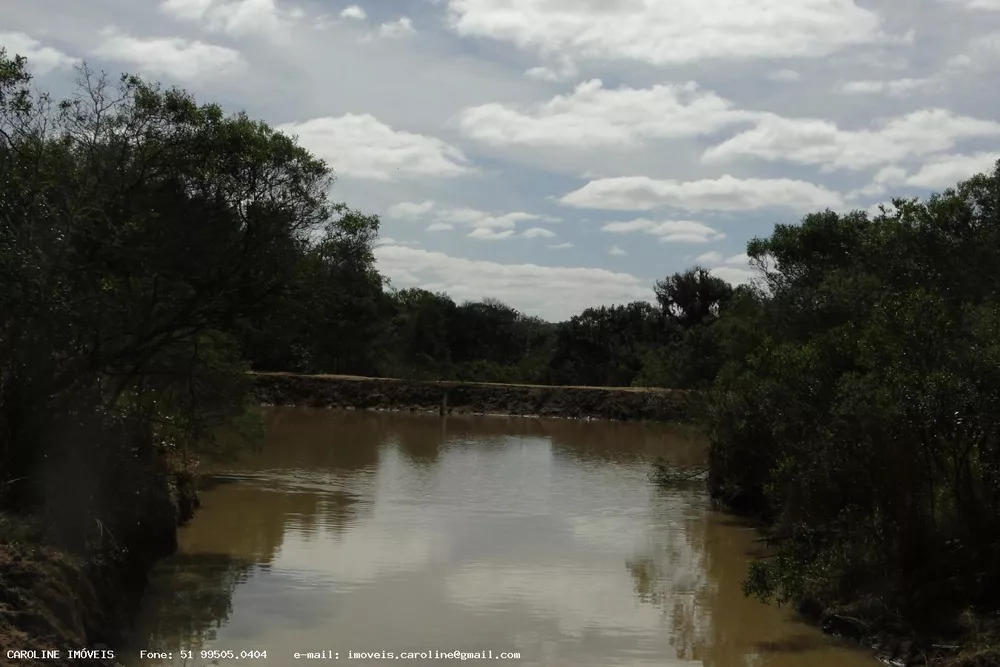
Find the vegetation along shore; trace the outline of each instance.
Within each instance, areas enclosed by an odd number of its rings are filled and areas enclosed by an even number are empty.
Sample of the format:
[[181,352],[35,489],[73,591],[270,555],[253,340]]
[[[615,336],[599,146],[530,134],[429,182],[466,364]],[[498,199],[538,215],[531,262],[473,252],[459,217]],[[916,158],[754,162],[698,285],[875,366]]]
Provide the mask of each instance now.
[[[82,68],[76,95],[60,103],[32,90],[26,59],[0,50],[0,647],[113,650],[125,637],[151,562],[175,548],[177,525],[193,516],[197,461],[226,454],[214,436],[223,427],[253,438],[259,429],[254,406],[267,403],[656,420],[697,416],[710,441],[709,492],[723,507],[759,518],[771,549],[747,571],[745,593],[766,601],[789,603],[836,633],[891,645],[895,660],[959,667],[1000,663],[1000,168],[927,199],[899,200],[882,213],[818,211],[750,242],[746,251],[760,278],[736,288],[698,266],[655,283],[655,301],[591,308],[561,323],[529,317],[496,300],[457,303],[444,294],[392,287],[375,268],[379,219],[330,200],[334,172],[290,138],[253,119],[129,75],[113,81]],[[109,652],[75,664],[114,664]]]

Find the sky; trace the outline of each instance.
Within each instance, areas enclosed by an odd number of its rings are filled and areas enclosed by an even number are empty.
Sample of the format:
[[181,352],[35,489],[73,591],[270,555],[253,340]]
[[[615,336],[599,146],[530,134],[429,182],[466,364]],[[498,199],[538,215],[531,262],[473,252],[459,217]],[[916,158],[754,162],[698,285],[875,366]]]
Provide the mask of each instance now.
[[1000,0],[372,0],[356,3],[315,0],[0,0],[0,45],[28,58],[37,86],[57,95],[70,92],[78,63],[113,74],[127,72],[185,88],[199,99],[263,119],[326,160],[337,176],[331,198],[382,218],[377,264],[395,287],[417,286],[450,294],[457,301],[496,297],[522,311],[555,322],[589,307],[650,299],[654,281],[697,264],[736,284],[753,277],[745,255],[747,241],[817,210],[873,210],[895,197],[926,196],[990,168],[1000,154],[1000,91],[995,84],[1000,64]]

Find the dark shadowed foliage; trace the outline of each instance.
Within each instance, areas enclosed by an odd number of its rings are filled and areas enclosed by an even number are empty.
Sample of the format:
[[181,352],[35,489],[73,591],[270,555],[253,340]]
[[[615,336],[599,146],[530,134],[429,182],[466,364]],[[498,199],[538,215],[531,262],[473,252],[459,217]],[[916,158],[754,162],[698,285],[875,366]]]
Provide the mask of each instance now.
[[969,618],[990,619],[1000,608],[1000,306],[1000,170],[971,179],[926,200],[896,200],[896,211],[879,215],[822,213],[806,216],[800,225],[778,225],[770,238],[752,240],[747,251],[765,270],[766,297],[733,318],[747,323],[724,346],[725,367],[717,381],[711,420],[712,493],[728,504],[761,513],[772,520],[773,558],[754,564],[746,590],[768,600],[816,599],[876,628],[892,622],[899,631],[923,637],[969,637]]
[[[25,60],[0,56],[0,283],[0,507],[18,512],[42,512],[52,540],[72,550],[86,549],[95,541],[109,545],[135,544],[136,526],[158,525],[135,517],[170,516],[172,490],[197,453],[215,453],[213,434],[219,425],[237,422],[246,414],[249,388],[242,354],[256,342],[248,333],[266,330],[276,312],[289,312],[304,284],[351,283],[352,290],[320,293],[313,305],[333,322],[365,311],[345,296],[381,289],[371,249],[378,221],[328,201],[331,171],[289,138],[242,114],[227,115],[216,105],[199,105],[183,90],[161,88],[130,75],[113,82],[82,68],[75,95],[59,103],[32,91]],[[316,343],[307,353],[337,363],[347,352]],[[148,539],[171,544],[173,523],[168,523]]]

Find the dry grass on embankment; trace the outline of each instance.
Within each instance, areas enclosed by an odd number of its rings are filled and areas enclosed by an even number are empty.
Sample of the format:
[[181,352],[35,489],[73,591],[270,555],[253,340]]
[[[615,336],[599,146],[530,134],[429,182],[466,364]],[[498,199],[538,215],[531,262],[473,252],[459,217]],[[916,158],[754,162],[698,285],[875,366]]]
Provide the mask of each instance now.
[[[75,554],[57,547],[39,522],[27,516],[0,512],[0,665],[27,667],[109,667],[119,664],[109,646],[119,646],[127,635],[146,583],[148,568],[156,560],[171,553],[176,546],[176,527],[191,517],[198,503],[193,480],[188,472],[177,469],[164,478],[147,479],[143,496],[135,498],[144,506],[141,522],[117,549],[93,548]],[[25,659],[7,660],[7,650],[59,650],[60,658],[40,660]],[[68,650],[87,651],[87,657],[69,658]]]
[[[89,638],[100,634],[101,626],[111,621],[106,616],[93,581],[80,560],[45,545],[32,528],[18,519],[0,514],[0,651],[0,664],[5,664],[7,650],[36,650],[57,649],[65,652],[67,648],[91,648]],[[23,667],[58,664],[51,661],[27,660],[14,660],[10,663]],[[83,661],[78,664],[100,664]]]
[[434,411],[452,413],[498,414],[516,416],[537,416],[618,420],[673,421],[690,419],[694,404],[693,395],[687,391],[652,388],[561,386],[440,381],[421,381],[341,375],[304,375],[274,372],[270,373],[254,373],[257,397],[265,404],[387,410]]

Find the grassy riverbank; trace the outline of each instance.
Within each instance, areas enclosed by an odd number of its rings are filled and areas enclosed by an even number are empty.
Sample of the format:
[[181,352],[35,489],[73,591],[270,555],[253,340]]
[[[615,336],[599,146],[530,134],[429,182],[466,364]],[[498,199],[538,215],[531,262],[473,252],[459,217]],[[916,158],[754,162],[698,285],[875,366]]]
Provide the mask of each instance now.
[[[92,543],[81,549],[71,549],[62,544],[43,517],[0,512],[0,645],[5,653],[11,650],[59,650],[61,659],[15,659],[8,664],[23,667],[59,667],[63,665],[105,667],[117,665],[119,660],[114,648],[126,642],[147,581],[147,572],[153,562],[173,552],[176,547],[176,528],[191,517],[198,503],[192,475],[186,471],[174,470],[143,481],[144,494],[131,500],[139,507],[140,521],[124,543],[111,539]],[[69,650],[85,651],[82,656],[70,659]],[[109,521],[133,512],[125,510]]]

